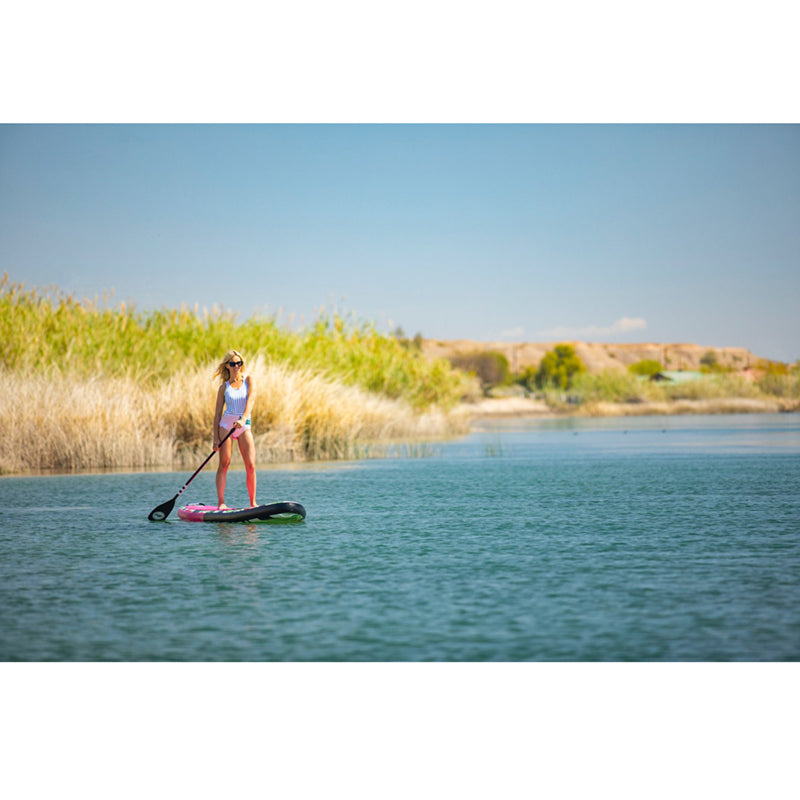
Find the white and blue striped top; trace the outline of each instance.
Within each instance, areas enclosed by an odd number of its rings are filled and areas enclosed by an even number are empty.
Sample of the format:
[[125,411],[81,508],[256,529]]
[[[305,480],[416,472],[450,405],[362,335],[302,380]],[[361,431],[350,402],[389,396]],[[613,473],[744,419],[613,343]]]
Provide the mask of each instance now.
[[236,389],[232,388],[229,381],[226,382],[225,395],[225,410],[227,414],[233,414],[240,415],[244,414],[246,406],[248,394],[248,385],[246,379],[240,388]]

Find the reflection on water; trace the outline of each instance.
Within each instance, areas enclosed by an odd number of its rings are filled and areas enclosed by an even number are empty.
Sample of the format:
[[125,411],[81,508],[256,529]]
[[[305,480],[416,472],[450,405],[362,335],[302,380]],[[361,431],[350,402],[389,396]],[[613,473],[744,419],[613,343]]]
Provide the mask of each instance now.
[[236,524],[230,523],[207,523],[214,526],[213,535],[219,538],[222,543],[237,545],[245,544],[253,547],[257,545],[259,541],[259,525],[245,523]]

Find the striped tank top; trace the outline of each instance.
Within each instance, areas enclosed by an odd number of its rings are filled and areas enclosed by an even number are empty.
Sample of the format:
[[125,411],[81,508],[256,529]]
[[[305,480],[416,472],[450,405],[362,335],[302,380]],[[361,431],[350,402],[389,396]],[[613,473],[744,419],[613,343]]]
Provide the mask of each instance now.
[[229,381],[226,381],[225,396],[225,410],[226,414],[232,414],[241,415],[245,412],[248,394],[248,385],[246,379],[240,388],[236,389],[231,387]]

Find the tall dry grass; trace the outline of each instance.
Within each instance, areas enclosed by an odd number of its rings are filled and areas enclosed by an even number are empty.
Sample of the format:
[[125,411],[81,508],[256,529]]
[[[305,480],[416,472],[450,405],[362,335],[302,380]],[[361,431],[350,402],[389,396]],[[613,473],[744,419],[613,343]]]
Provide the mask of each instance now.
[[129,466],[140,467],[169,464],[175,451],[173,434],[158,416],[156,398],[133,381],[123,378],[102,378],[76,379],[52,370],[48,372],[10,372],[3,370],[0,375],[0,473],[13,473],[43,470],[71,470]]
[[[55,369],[25,372],[0,370],[0,474],[50,470],[64,471],[130,467],[187,466],[211,451],[213,417],[217,386],[212,380],[213,364],[203,368],[177,373],[156,387],[125,377],[77,377]],[[250,371],[256,383],[257,398],[253,413],[253,429],[259,462],[319,459],[345,459],[376,452],[375,443],[441,438],[467,430],[467,418],[458,411],[417,411],[405,402],[371,394],[360,388],[324,378],[308,369],[297,370],[256,359]]]

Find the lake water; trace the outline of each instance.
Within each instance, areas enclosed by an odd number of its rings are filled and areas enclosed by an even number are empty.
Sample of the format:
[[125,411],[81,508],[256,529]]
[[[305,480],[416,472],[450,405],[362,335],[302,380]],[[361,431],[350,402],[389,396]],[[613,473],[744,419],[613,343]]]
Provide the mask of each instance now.
[[[522,661],[711,661],[800,660],[800,415],[736,416],[494,421],[462,439],[379,460],[259,470],[259,502],[292,499],[307,506],[307,521],[292,525],[188,523],[174,511],[166,523],[149,523],[147,513],[178,491],[192,471],[0,478],[0,660],[176,661]],[[210,465],[180,498],[188,502],[214,501],[214,468]],[[229,474],[229,505],[246,502],[243,471]]]

